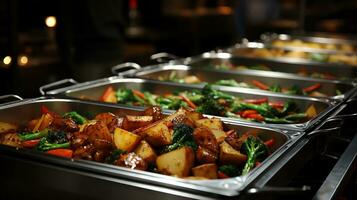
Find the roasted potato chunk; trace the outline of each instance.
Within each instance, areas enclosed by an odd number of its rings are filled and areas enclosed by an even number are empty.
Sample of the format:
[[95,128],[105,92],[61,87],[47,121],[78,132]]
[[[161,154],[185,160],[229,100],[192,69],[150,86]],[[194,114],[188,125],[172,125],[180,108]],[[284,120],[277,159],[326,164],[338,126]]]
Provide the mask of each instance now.
[[135,148],[134,152],[139,156],[144,159],[147,163],[151,163],[156,161],[157,156],[154,150],[149,144],[149,143],[144,140],[141,140],[139,145]]
[[154,121],[157,121],[162,119],[163,117],[161,110],[161,108],[157,106],[153,106],[148,108],[144,111],[143,115],[148,116],[152,116]]
[[123,124],[123,129],[130,131],[132,131],[141,127],[142,127],[146,126],[154,122],[153,116],[136,116],[128,115],[124,117]]
[[195,121],[195,123],[197,127],[201,127],[204,126],[210,129],[223,130],[223,126],[222,121],[218,118],[213,118],[209,119],[202,119]]
[[159,147],[167,145],[172,143],[172,134],[168,127],[167,126],[165,121],[160,121],[160,123],[158,123],[145,129],[141,132],[141,135],[144,135],[145,139],[149,144],[154,146],[155,147]]
[[5,133],[11,132],[15,132],[16,131],[18,127],[16,125],[4,122],[0,122],[0,134]]
[[230,145],[226,142],[225,141],[221,143],[220,148],[220,162],[223,164],[230,164],[241,165],[245,163],[247,159],[247,156],[236,150]]
[[114,132],[114,143],[117,148],[124,151],[131,152],[139,143],[141,139],[141,137],[140,136],[125,130],[120,128],[116,128]]
[[96,139],[101,139],[106,140],[112,142],[112,136],[109,131],[105,123],[101,121],[97,121],[97,122],[88,125],[84,127],[83,134],[84,134],[88,135],[88,138],[90,142],[92,142]]
[[106,113],[101,113],[95,116],[95,119],[101,121],[102,121],[106,124],[108,128],[110,133],[113,133],[116,127],[117,128],[121,128],[123,124],[123,118],[118,117],[112,113],[108,112]]
[[193,121],[185,115],[181,114],[179,115],[178,115],[174,118],[172,120],[172,124],[175,125],[181,124],[185,124],[191,127],[194,127],[195,125]]
[[189,175],[192,167],[194,163],[194,154],[193,150],[189,147],[182,147],[182,148],[163,154],[157,157],[156,162],[157,168],[158,166],[158,171],[164,174],[176,176],[181,177],[185,177]]
[[193,168],[192,167],[192,172],[193,176],[198,177],[203,177],[209,179],[217,179],[217,165],[214,163],[208,163],[210,164],[205,164],[197,166]]
[[198,145],[207,149],[216,154],[217,154],[219,150],[219,146],[215,137],[211,130],[205,127],[199,127],[194,130],[193,135],[195,141]]
[[186,116],[192,120],[194,122],[203,118],[203,115],[201,113],[192,111],[188,111],[186,115]]
[[54,118],[48,113],[46,113],[46,115],[45,113],[42,121],[38,129],[39,131],[40,129],[40,131],[45,129],[46,128],[47,128],[51,125],[54,120]]
[[225,137],[226,137],[226,133],[222,130],[215,129],[211,129],[211,131],[215,137],[217,141],[219,144],[224,141]]
[[21,140],[16,133],[5,133],[1,135],[0,136],[0,144],[16,147],[20,147],[22,146],[21,143],[22,143]]
[[196,159],[198,163],[215,163],[218,158],[218,152],[213,152],[203,147],[199,146],[196,152]]

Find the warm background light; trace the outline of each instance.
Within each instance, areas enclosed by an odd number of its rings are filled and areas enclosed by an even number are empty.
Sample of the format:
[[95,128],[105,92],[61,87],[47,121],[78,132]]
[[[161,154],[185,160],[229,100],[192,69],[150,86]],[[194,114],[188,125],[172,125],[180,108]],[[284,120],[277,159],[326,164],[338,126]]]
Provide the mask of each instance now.
[[7,65],[11,64],[12,58],[10,56],[6,56],[5,58],[4,56],[3,62],[6,66]]
[[28,57],[26,56],[21,56],[19,60],[19,65],[23,66],[27,64],[28,62]]
[[51,28],[55,27],[57,22],[56,17],[52,16],[49,16],[45,19],[45,23],[47,27],[51,27]]

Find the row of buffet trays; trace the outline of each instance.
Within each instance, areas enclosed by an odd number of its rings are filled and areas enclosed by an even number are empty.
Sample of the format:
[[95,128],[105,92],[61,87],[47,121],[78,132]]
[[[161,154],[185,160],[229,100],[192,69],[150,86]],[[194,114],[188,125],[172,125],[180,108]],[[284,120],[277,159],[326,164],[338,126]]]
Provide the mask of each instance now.
[[[272,137],[275,141],[271,155],[247,175],[224,179],[208,180],[192,180],[172,177],[160,174],[128,169],[116,166],[78,159],[68,159],[50,156],[29,150],[0,145],[2,164],[7,170],[3,170],[1,185],[11,191],[11,183],[22,181],[21,167],[33,167],[40,171],[41,175],[55,179],[63,176],[62,184],[44,183],[43,177],[36,181],[36,175],[24,175],[36,184],[94,198],[101,198],[100,193],[86,189],[93,188],[97,191],[106,192],[111,187],[109,198],[121,197],[134,198],[148,197],[158,199],[168,198],[179,199],[217,199],[241,197],[256,198],[259,193],[270,192],[270,195],[289,195],[304,194],[309,190],[305,188],[269,187],[274,182],[283,183],[299,169],[288,165],[303,165],[304,159],[297,159],[299,154],[307,160],[308,154],[324,154],[328,148],[339,152],[334,168],[316,193],[315,198],[326,199],[335,197],[342,182],[354,168],[357,142],[353,125],[357,115],[356,94],[357,61],[356,63],[357,44],[355,40],[272,34],[264,34],[262,42],[243,42],[226,49],[204,53],[200,55],[186,58],[181,58],[165,53],[154,55],[159,64],[142,67],[134,63],[125,63],[112,68],[114,76],[82,83],[78,83],[72,79],[67,79],[46,85],[39,89],[43,96],[38,98],[10,101],[0,105],[0,122],[22,123],[40,116],[40,107],[44,105],[54,112],[63,113],[75,110],[80,113],[91,113],[112,112],[120,116],[140,114],[146,107],[121,104],[114,101],[103,102],[103,93],[109,88],[117,89],[124,88],[159,95],[165,95],[175,92],[202,90],[208,82],[217,90],[244,99],[267,99],[272,102],[294,102],[297,109],[302,112],[310,112],[307,117],[292,123],[278,123],[262,122],[224,115],[218,116],[229,128],[242,132],[253,132],[266,139]],[[163,113],[168,115],[176,111],[164,108]],[[343,141],[341,145],[337,145],[328,138],[338,138],[334,141]],[[290,92],[290,88],[298,88],[300,92]],[[14,169],[18,169],[11,175],[7,174]],[[1,195],[11,197],[10,192]],[[310,152],[302,151],[311,148]]]

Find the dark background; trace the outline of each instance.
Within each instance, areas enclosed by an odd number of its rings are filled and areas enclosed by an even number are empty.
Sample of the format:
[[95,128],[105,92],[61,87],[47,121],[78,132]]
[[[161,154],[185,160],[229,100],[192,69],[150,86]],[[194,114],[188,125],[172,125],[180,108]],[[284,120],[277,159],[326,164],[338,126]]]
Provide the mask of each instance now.
[[[89,0],[53,0],[49,1],[33,0],[0,0],[0,77],[1,83],[0,94],[17,94],[23,97],[32,97],[39,96],[38,88],[42,85],[66,78],[72,77],[79,81],[85,81],[110,76],[110,67],[123,62],[136,62],[142,65],[146,65],[154,63],[148,58],[155,53],[165,51],[182,57],[195,55],[210,50],[232,45],[243,37],[253,40],[258,39],[260,34],[266,32],[290,33],[297,32],[326,32],[352,35],[357,33],[355,22],[357,18],[357,2],[352,0],[341,1],[335,0],[311,0],[307,1],[297,0],[148,0],[103,0],[99,1]],[[55,27],[47,27],[44,20],[49,16],[56,17],[57,22]],[[7,55],[11,57],[11,63],[6,63],[4,59]]]

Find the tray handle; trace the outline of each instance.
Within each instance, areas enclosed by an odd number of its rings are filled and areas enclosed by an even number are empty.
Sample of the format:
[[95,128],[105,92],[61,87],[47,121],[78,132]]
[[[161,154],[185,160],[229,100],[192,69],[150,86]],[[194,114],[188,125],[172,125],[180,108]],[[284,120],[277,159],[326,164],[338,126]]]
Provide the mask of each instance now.
[[141,69],[141,66],[139,64],[131,62],[127,62],[125,63],[119,64],[115,66],[112,67],[111,70],[114,75],[123,76],[125,75],[125,73],[132,69],[139,70]]
[[61,80],[41,86],[39,89],[39,90],[41,94],[42,95],[46,95],[48,91],[49,90],[61,87],[67,86],[69,85],[67,84],[74,85],[79,83],[73,79],[69,78],[71,79],[65,79]]
[[272,193],[277,194],[281,196],[292,195],[303,195],[311,191],[311,187],[309,186],[304,185],[301,187],[290,187],[272,186],[266,186],[258,188],[258,187],[249,188],[246,192],[249,195],[261,195],[265,193],[269,193],[270,194]]
[[175,55],[169,53],[163,52],[159,52],[161,53],[158,53],[151,55],[150,59],[155,61],[159,63],[169,62],[170,61],[174,60],[179,59],[179,57]]
[[338,125],[330,128],[324,128],[312,131],[306,135],[311,138],[321,135],[330,134],[331,134],[335,132],[339,132],[342,128],[343,123],[345,119],[344,117],[336,116],[328,118],[327,118],[320,127],[328,126],[331,123],[338,123]]
[[17,95],[11,94],[6,94],[8,95],[4,95],[0,96],[0,105],[6,104],[11,102],[23,100],[23,98]]
[[348,146],[335,165],[327,177],[324,182],[315,194],[312,200],[325,199],[334,199],[339,191],[349,179],[353,177],[352,174],[355,169],[357,160],[356,157],[357,153],[357,135],[355,135],[351,142]]
[[334,132],[339,131],[343,128],[343,124],[345,121],[346,120],[357,119],[357,113],[352,113],[354,114],[337,115],[332,117],[327,118],[320,127],[327,126],[330,124],[328,123],[336,123],[337,121],[338,125],[337,126],[330,128],[322,128],[324,129],[315,130],[307,134],[309,137],[313,137],[324,134],[330,134]]

